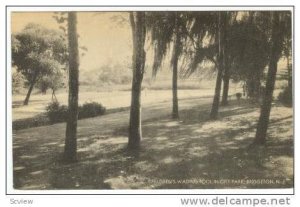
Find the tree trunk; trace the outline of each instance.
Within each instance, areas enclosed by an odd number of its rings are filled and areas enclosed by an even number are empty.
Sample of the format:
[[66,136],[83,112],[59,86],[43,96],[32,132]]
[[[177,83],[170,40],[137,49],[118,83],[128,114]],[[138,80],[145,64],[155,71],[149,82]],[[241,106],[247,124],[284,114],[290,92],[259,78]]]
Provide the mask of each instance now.
[[226,14],[224,16],[224,58],[224,68],[223,85],[223,91],[221,105],[226,106],[224,105],[228,105],[228,97],[230,78],[230,74],[228,50],[228,37],[227,39],[228,22],[227,11]]
[[212,106],[210,116],[211,119],[217,119],[219,106],[220,97],[221,91],[222,77],[224,66],[224,19],[225,13],[219,12],[218,23],[218,39],[219,43],[218,62],[217,68],[218,68],[217,78],[216,81],[215,92]]
[[143,78],[145,62],[146,54],[144,48],[146,32],[145,23],[145,12],[137,12],[135,16],[132,11],[130,14],[130,19],[132,31],[133,41],[133,55],[132,59],[133,71],[132,90],[131,97],[130,120],[129,127],[128,148],[132,150],[139,149],[141,138],[142,140],[141,116],[141,87]]
[[223,80],[223,91],[221,105],[226,106],[224,105],[228,105],[228,98],[229,86],[230,78],[229,71],[229,67],[228,69],[226,65],[225,68]]
[[30,86],[25,99],[23,103],[23,105],[28,105],[30,97],[31,94],[35,84],[35,82],[32,82]]
[[78,80],[79,76],[79,61],[78,46],[77,23],[77,17],[76,12],[68,12],[68,30],[69,52],[69,95],[68,102],[69,106],[68,111],[68,116],[66,130],[65,148],[64,155],[64,160],[67,162],[72,162],[77,161],[77,130],[78,108],[78,94],[79,84]]
[[171,65],[172,63],[173,68],[172,73],[173,71],[172,84],[172,89],[173,101],[172,114],[172,118],[175,119],[179,118],[178,105],[178,90],[177,86],[178,74],[178,62],[180,51],[181,44],[180,43],[180,34],[178,22],[178,16],[176,16],[175,23],[175,38]]
[[37,82],[38,72],[36,71],[32,80],[31,81],[30,86],[25,99],[23,103],[23,105],[28,105],[30,97],[31,94],[35,84]]
[[280,41],[281,41],[280,37],[279,16],[278,12],[274,11],[273,13],[272,11],[272,38],[271,36],[272,45],[269,65],[266,85],[264,98],[257,127],[256,135],[255,137],[254,144],[262,145],[266,143],[266,138],[268,125],[269,123],[269,119],[271,108],[273,94],[276,78],[277,67],[277,63],[279,59],[280,52]]
[[54,88],[53,90],[52,88],[52,102],[57,102],[57,98],[55,92]]
[[221,91],[222,77],[222,72],[220,68],[219,67],[216,81],[215,92],[215,93],[212,106],[210,116],[211,119],[217,119],[218,115],[219,103]]
[[179,118],[178,105],[178,96],[177,81],[178,75],[177,60],[175,64],[174,62],[173,69],[172,86],[173,103],[172,110],[172,118],[175,119]]

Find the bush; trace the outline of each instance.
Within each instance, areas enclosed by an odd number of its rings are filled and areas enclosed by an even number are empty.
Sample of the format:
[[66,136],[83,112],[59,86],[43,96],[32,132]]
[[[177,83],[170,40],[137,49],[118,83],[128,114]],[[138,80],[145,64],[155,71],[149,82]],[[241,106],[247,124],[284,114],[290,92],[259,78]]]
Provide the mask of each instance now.
[[[48,118],[51,123],[65,122],[67,120],[68,112],[68,107],[64,105],[61,105],[57,102],[51,102],[46,108]],[[101,105],[100,103],[92,102],[90,103],[86,103],[81,106],[78,106],[78,119],[82,119],[102,115],[105,113],[106,108]]]
[[285,87],[283,91],[279,93],[278,98],[279,101],[285,105],[290,106],[292,106],[293,102],[293,98],[292,89],[291,87]]
[[63,122],[67,120],[67,117],[68,107],[64,105],[61,105],[57,102],[53,102],[49,104],[48,105],[46,108],[47,115],[51,123]]
[[79,110],[78,119],[89,118],[89,117],[93,117],[97,116],[102,115],[105,113],[106,108],[104,107],[100,104],[96,102],[92,102],[90,103],[86,103],[81,106],[79,106]]

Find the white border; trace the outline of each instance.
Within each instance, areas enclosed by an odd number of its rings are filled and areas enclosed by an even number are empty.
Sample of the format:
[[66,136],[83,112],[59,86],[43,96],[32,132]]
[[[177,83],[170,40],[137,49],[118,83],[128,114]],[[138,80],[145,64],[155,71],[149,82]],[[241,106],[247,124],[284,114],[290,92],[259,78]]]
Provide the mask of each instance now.
[[[8,156],[7,171],[7,193],[10,194],[130,194],[200,194],[269,194],[293,194],[293,189],[198,189],[176,190],[105,190],[16,190],[12,188],[13,184],[12,179],[13,179],[12,172],[12,130],[9,123],[12,123],[11,113],[12,115],[11,102],[12,98],[10,93],[8,93],[7,102],[7,115],[8,113],[7,122],[8,126],[7,131],[7,152]],[[254,6],[248,7],[202,7],[152,7],[135,7],[128,6],[124,7],[8,7],[7,10],[7,82],[7,92],[11,91],[11,69],[10,65],[11,61],[10,40],[11,32],[10,17],[10,13],[14,11],[29,11],[33,12],[42,11],[128,11],[133,10],[138,11],[142,10],[157,11],[190,10],[196,11],[219,10],[291,10],[293,13],[293,7],[258,7]]]

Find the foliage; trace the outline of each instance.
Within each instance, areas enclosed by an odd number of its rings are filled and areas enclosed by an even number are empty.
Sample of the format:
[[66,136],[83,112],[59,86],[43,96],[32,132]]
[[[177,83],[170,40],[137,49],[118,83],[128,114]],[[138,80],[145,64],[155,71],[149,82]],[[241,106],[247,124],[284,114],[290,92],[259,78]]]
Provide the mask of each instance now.
[[[155,76],[160,68],[165,57],[170,49],[171,44],[174,48],[175,41],[178,45],[176,51],[176,55],[174,55],[174,49],[171,61],[171,66],[175,65],[173,60],[182,58],[184,63],[184,57],[187,56],[186,50],[190,47],[195,47],[195,42],[190,31],[194,24],[195,20],[195,15],[200,12],[183,12],[177,11],[175,12],[147,12],[147,28],[149,31],[151,38],[151,44],[154,49],[154,58],[153,62],[152,69],[153,76]],[[185,51],[185,56],[183,57],[182,56]]]
[[45,76],[41,78],[38,83],[37,87],[40,91],[41,92],[44,94],[46,94],[47,90],[50,88],[51,80],[49,77],[50,76]]
[[67,120],[68,108],[68,107],[64,105],[60,105],[59,102],[53,102],[49,104],[48,104],[46,108],[47,115],[51,123],[65,122]]
[[12,65],[16,67],[18,72],[19,72],[24,76],[25,80],[25,85],[29,86],[27,95],[24,101],[24,105],[27,105],[33,88],[37,81],[46,75],[49,75],[55,71],[59,70],[65,66],[68,57],[66,43],[63,38],[64,35],[57,31],[48,29],[40,25],[36,24],[30,23],[19,33],[12,35]]
[[106,108],[102,106],[102,104],[96,102],[92,102],[90,103],[86,103],[81,106],[79,106],[79,110],[78,119],[89,118],[89,117],[93,117],[105,114]]
[[[61,105],[59,102],[55,101],[51,103],[46,107],[46,109],[47,115],[51,123],[65,122],[67,120],[68,112],[68,107],[65,105]],[[90,103],[86,103],[81,106],[78,107],[78,119],[82,119],[87,118],[99,116],[105,114],[106,108],[102,106],[102,104],[96,102],[92,102]]]
[[293,96],[292,87],[285,87],[282,92],[280,92],[278,96],[278,100],[285,105],[290,106],[294,105],[293,104]]
[[289,57],[292,53],[292,23],[291,12],[287,11],[283,12],[282,11],[281,20],[282,31],[284,31],[283,42],[283,51],[282,51],[284,56],[286,56],[286,58],[290,58]]
[[124,69],[124,67],[118,64],[114,65],[105,65],[100,68],[98,74],[96,75],[98,78],[98,82],[103,85],[104,84],[110,84],[108,85],[115,84],[129,84],[131,81],[131,75],[129,70]]
[[174,12],[150,12],[148,13],[147,14],[147,28],[150,32],[151,38],[151,43],[154,49],[154,56],[153,67],[152,72],[153,70],[153,76],[155,76],[156,75],[158,70],[161,66],[163,60],[166,55],[167,52],[173,39],[174,34],[175,30],[175,20],[179,14]]
[[253,22],[245,21],[240,21],[242,22],[237,22],[231,26],[228,36],[229,36],[228,45],[229,59],[232,71],[232,76],[233,80],[238,81],[251,79],[252,75],[262,76],[264,70],[268,63],[270,46],[269,43],[269,38],[264,31],[260,29],[258,25]]
[[22,88],[23,88],[24,82],[24,78],[21,73],[14,71],[12,74],[12,92],[13,94],[18,93],[19,93]]
[[40,76],[48,73],[65,63],[67,59],[66,49],[66,42],[63,41],[61,33],[55,30],[51,30],[44,27],[40,25],[31,23],[26,26],[23,31],[17,34],[13,35],[12,46],[12,55],[13,65],[17,67],[17,70],[23,74],[26,80],[30,82],[35,75]]
[[193,46],[188,48],[185,53],[191,57],[191,60],[187,69],[186,73],[184,74],[188,76],[195,72],[199,68],[198,65],[208,62],[212,62],[217,67],[216,58],[218,51],[217,37],[218,35],[218,12],[205,11],[207,12],[191,12],[191,18],[193,19],[192,23],[188,29],[190,40]]
[[54,92],[60,88],[62,88],[64,85],[64,81],[63,72],[60,70],[53,70],[48,74],[44,76],[40,79],[39,80],[37,84],[37,88],[39,88],[42,93],[47,93],[45,92],[49,89],[52,89]]

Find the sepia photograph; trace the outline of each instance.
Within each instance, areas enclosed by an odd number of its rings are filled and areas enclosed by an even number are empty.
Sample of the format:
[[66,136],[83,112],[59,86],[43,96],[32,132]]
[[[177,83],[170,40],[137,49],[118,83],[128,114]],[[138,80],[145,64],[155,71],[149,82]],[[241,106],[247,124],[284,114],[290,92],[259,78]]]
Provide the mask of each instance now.
[[267,8],[245,9],[159,10],[98,11],[90,10],[43,11],[38,8],[34,11],[9,11],[9,39],[7,51],[10,55],[7,65],[11,82],[11,114],[12,139],[12,155],[11,166],[12,182],[10,188],[24,192],[31,190],[109,190],[134,189],[140,190],[175,189],[294,189],[294,159],[293,58],[293,9],[271,10]]

